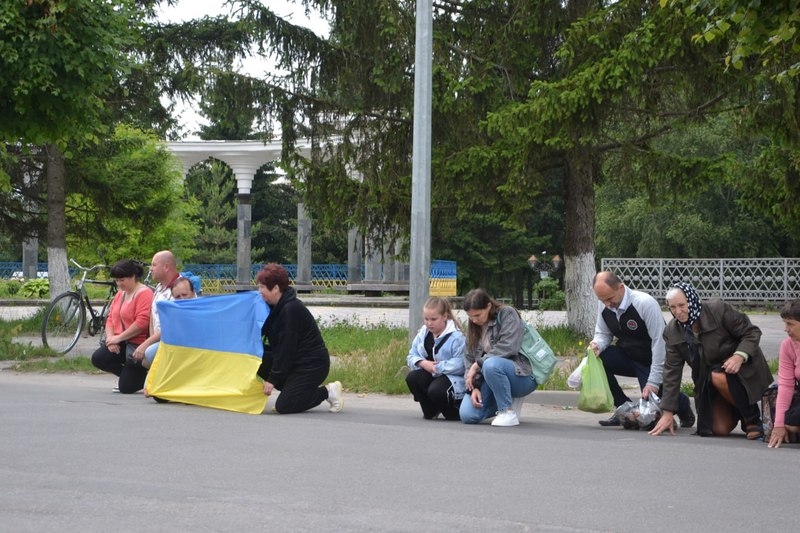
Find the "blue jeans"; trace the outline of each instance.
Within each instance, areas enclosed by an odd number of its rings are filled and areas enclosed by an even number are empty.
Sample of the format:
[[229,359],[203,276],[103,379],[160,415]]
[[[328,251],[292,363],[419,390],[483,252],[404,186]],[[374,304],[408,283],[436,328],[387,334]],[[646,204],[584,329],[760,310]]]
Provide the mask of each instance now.
[[159,345],[158,341],[145,349],[145,353],[144,357],[148,360],[150,367],[153,362],[157,352]]
[[461,403],[459,412],[462,422],[469,424],[479,423],[483,420],[511,407],[513,398],[523,397],[533,392],[536,388],[537,384],[533,376],[520,376],[516,375],[514,363],[510,360],[502,357],[490,357],[483,363],[482,370],[484,381],[481,387],[481,392],[483,405],[477,408],[473,405],[469,394],[465,395]]

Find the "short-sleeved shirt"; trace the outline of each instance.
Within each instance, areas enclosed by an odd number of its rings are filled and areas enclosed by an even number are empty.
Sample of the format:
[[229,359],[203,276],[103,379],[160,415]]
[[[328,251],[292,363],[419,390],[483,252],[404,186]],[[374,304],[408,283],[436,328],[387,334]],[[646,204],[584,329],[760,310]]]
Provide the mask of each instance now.
[[160,321],[158,316],[157,303],[159,301],[164,301],[173,300],[173,298],[170,286],[159,283],[156,287],[153,296],[151,308],[151,324],[153,333],[160,332]]

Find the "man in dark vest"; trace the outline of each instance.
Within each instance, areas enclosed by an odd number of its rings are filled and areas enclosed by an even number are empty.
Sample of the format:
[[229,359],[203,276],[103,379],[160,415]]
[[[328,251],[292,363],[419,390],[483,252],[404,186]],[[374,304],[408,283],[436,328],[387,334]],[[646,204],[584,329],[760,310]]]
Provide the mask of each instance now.
[[[613,272],[604,271],[596,274],[592,286],[599,301],[598,316],[594,336],[589,346],[603,362],[615,406],[619,406],[629,400],[616,379],[617,375],[638,378],[642,397],[647,399],[652,391],[660,396],[665,356],[665,345],[663,337],[665,322],[660,306],[653,297],[645,293],[627,288]],[[688,396],[680,393],[678,414],[682,427],[692,427],[696,421]],[[598,423],[603,426],[618,426],[621,422],[613,416]]]

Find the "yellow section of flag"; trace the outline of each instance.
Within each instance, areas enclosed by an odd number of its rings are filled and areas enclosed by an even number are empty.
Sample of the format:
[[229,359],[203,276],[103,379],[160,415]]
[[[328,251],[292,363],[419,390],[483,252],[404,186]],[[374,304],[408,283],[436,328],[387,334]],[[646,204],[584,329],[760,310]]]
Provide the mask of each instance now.
[[261,359],[246,354],[172,345],[161,342],[156,356],[145,383],[145,390],[148,395],[171,401],[252,414],[261,414],[266,406],[268,397],[264,395],[262,382],[256,375]]

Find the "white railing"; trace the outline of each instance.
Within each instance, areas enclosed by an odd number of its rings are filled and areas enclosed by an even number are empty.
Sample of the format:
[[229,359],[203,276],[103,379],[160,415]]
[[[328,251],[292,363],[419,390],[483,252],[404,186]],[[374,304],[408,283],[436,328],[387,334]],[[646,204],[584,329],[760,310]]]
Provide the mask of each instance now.
[[601,262],[601,268],[615,273],[631,288],[648,293],[662,301],[668,288],[676,281],[686,281],[694,286],[701,298],[718,298],[729,301],[746,302],[782,302],[800,298],[800,258],[661,259],[653,258],[603,258]]

